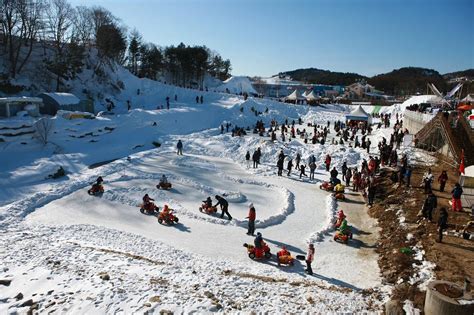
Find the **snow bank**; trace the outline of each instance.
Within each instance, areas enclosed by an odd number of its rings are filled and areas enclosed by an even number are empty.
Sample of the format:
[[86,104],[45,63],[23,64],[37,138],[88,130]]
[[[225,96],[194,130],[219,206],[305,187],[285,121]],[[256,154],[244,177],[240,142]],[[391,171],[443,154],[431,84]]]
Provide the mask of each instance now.
[[322,229],[311,234],[307,242],[310,243],[321,242],[324,238],[325,235],[327,235],[334,230],[334,220],[336,216],[337,208],[337,201],[335,197],[329,194],[326,198],[326,218]]

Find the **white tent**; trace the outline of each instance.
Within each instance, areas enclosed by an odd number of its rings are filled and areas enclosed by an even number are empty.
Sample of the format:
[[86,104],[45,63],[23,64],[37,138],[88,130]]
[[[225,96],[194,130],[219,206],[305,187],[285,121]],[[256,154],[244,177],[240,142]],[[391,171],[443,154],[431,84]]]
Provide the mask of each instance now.
[[346,120],[353,121],[365,121],[369,123],[371,123],[371,116],[365,112],[363,108],[359,105],[359,106],[348,114],[346,116]]
[[308,102],[320,100],[318,99],[322,99],[321,98],[320,96],[315,94],[314,91],[312,91],[305,96],[305,97]]
[[473,102],[474,104],[474,94],[468,94],[466,97],[461,100],[461,102]]
[[298,102],[299,101],[303,101],[305,98],[301,96],[301,94],[297,91],[299,90],[296,90],[293,92],[285,98],[285,100]]
[[303,95],[301,96],[306,98],[309,93],[306,89],[302,94]]

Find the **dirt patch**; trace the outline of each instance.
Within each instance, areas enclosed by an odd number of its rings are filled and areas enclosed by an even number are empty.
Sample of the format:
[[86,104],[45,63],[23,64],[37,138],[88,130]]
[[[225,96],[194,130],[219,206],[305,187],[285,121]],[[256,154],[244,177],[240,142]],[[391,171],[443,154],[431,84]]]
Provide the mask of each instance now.
[[[379,254],[379,264],[384,281],[394,286],[392,299],[404,301],[408,299],[414,302],[415,307],[423,310],[425,293],[418,288],[417,284],[413,285],[406,282],[415,274],[415,266],[419,265],[420,261],[414,259],[411,249],[416,244],[421,245],[425,253],[425,259],[436,264],[434,271],[436,278],[461,284],[466,276],[474,278],[474,242],[462,238],[461,228],[469,219],[469,214],[462,212],[454,212],[449,210],[450,192],[459,178],[456,169],[450,166],[450,162],[440,156],[435,164],[430,167],[436,179],[433,185],[433,190],[438,199],[438,206],[433,215],[433,222],[424,221],[418,215],[426,197],[424,190],[421,186],[423,174],[428,170],[429,166],[414,166],[411,181],[411,188],[391,181],[392,170],[388,169],[382,170],[380,175],[377,179],[377,197],[375,205],[369,210],[370,214],[378,220],[381,231],[379,243],[377,250]],[[448,236],[444,236],[443,243],[436,243],[438,212],[441,207],[447,208],[449,213],[449,220]],[[439,186],[436,180],[443,170],[447,170],[449,179],[444,192],[439,192]]]
[[454,286],[442,283],[438,284],[433,287],[441,294],[448,297],[453,298],[461,298],[459,297],[463,296],[463,291]]

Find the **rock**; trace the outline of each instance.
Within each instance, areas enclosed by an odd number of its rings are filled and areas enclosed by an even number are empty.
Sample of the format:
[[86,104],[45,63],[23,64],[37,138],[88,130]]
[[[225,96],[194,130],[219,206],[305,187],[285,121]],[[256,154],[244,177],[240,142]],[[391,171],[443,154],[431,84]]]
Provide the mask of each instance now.
[[26,301],[19,305],[21,307],[32,306],[34,303],[32,299],[30,299]]
[[109,274],[105,272],[101,272],[100,274],[99,272],[99,277],[103,280],[107,281],[111,279],[110,278]]
[[23,297],[24,297],[22,293],[19,293],[14,297],[17,301],[23,299]]
[[6,279],[2,279],[4,280],[0,280],[0,285],[9,286],[11,284],[12,280]]
[[155,303],[159,303],[161,301],[160,296],[154,296],[150,298],[149,301],[150,302]]
[[173,315],[173,312],[169,310],[160,310],[159,314],[162,315]]
[[147,303],[149,302],[143,304],[145,305],[143,306],[147,307],[151,307],[152,306],[151,303]]
[[385,315],[403,315],[405,314],[401,305],[400,301],[396,300],[389,300],[389,301],[385,303]]

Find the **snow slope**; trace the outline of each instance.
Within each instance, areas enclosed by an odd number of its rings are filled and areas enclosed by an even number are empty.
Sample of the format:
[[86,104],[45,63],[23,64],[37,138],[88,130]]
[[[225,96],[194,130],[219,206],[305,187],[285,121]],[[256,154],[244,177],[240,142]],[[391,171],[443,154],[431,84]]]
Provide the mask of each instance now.
[[[0,225],[5,232],[1,234],[0,258],[5,266],[0,272],[0,278],[12,279],[11,285],[0,293],[0,312],[27,311],[13,298],[18,292],[40,303],[41,311],[54,310],[61,312],[135,312],[171,310],[177,312],[242,311],[246,313],[257,309],[269,312],[304,312],[319,313],[371,311],[381,308],[385,288],[381,285],[375,253],[361,255],[358,247],[333,242],[331,222],[338,208],[351,207],[351,203],[337,203],[325,192],[319,189],[319,183],[329,177],[322,164],[326,154],[331,153],[336,169],[345,161],[351,166],[357,166],[370,155],[362,149],[329,144],[334,135],[330,134],[328,144],[305,145],[300,138],[284,142],[252,134],[244,137],[233,137],[228,133],[221,134],[219,126],[223,121],[247,128],[261,118],[267,125],[271,120],[298,119],[318,124],[345,119],[340,107],[313,108],[283,104],[263,99],[243,99],[229,95],[191,90],[130,78],[130,90],[115,99],[119,108],[116,115],[100,117],[95,120],[54,118],[55,130],[50,145],[43,147],[34,138],[23,139],[27,144],[13,142],[0,144]],[[300,262],[290,268],[276,266],[275,261],[257,262],[249,260],[242,245],[254,240],[245,234],[248,202],[253,202],[257,210],[257,226],[274,253],[284,244],[294,254],[305,254],[308,242],[316,242],[315,277],[306,276]],[[314,153],[318,164],[316,180],[300,179],[294,170],[291,176],[276,177],[276,156],[280,150],[293,158],[298,151],[305,162]],[[181,222],[176,228],[159,225],[154,217],[141,214],[137,207],[146,192],[161,206],[166,203],[175,209]],[[229,194],[231,221],[198,212],[201,200],[216,194]],[[104,176],[106,191],[101,198],[87,195],[86,190],[99,174]],[[247,169],[244,156],[247,151],[253,152],[258,146],[262,151],[262,164],[256,169]],[[156,190],[155,185],[164,172],[175,186],[169,191]],[[139,104],[129,112],[122,110],[127,96],[131,97],[135,88],[142,90],[132,99]],[[390,129],[380,129],[370,136],[374,152],[378,141],[390,134]],[[44,178],[63,165],[68,173],[66,178],[55,180]],[[154,102],[171,97],[170,110],[155,110]],[[177,139],[184,140],[184,157],[174,154]],[[203,93],[204,104],[195,104],[196,93]],[[365,231],[372,227],[363,222],[353,228]],[[403,147],[402,152],[410,152],[415,159],[416,150]],[[110,280],[100,280],[101,272],[108,272]],[[251,110],[251,106],[264,114],[257,117]],[[89,168],[93,163],[108,162],[101,166]],[[161,147],[155,148],[152,141],[160,141]],[[300,130],[308,126],[296,125]]]

